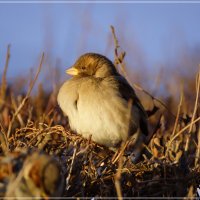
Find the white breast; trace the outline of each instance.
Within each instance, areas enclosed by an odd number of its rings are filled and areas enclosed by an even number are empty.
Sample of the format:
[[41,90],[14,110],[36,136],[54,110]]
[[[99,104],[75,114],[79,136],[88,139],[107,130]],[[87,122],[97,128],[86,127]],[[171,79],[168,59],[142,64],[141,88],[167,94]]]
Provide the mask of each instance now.
[[60,106],[64,113],[68,116],[69,120],[70,126],[73,130],[87,138],[92,134],[92,140],[98,143],[109,147],[113,147],[122,140],[126,140],[128,136],[128,118],[131,116],[127,116],[127,111],[128,107],[126,102],[120,97],[117,90],[114,86],[110,85],[110,87],[104,87],[109,80],[100,81],[90,78],[81,78],[81,81],[77,79],[71,79],[65,82],[61,88],[58,95],[58,102]]

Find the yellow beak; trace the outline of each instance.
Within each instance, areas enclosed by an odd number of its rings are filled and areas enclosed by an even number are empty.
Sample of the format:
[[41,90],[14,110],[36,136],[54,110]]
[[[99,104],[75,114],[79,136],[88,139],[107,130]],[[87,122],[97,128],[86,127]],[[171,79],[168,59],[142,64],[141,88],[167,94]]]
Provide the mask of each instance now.
[[66,72],[67,74],[72,75],[74,76],[79,74],[79,73],[78,69],[77,69],[73,67],[72,67],[66,70]]

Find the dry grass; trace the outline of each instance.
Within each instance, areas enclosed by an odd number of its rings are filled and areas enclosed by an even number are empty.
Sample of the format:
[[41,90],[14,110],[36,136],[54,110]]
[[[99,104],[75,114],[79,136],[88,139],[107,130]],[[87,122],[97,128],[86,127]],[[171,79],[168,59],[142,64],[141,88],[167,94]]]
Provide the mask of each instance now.
[[[59,109],[56,103],[56,93],[49,94],[42,89],[42,85],[39,86],[37,93],[31,96],[30,94],[39,74],[44,57],[44,55],[42,55],[38,70],[30,85],[26,95],[20,94],[14,95],[12,88],[7,82],[6,77],[6,73],[9,63],[10,53],[10,49],[8,46],[7,58],[1,84],[0,105],[0,196],[4,196],[12,179],[26,180],[26,190],[30,182],[35,184],[34,187],[40,188],[43,183],[38,174],[36,169],[32,170],[24,170],[32,173],[24,174],[20,173],[22,169],[26,168],[27,159],[35,152],[44,152],[55,158],[60,164],[62,168],[62,175],[65,181],[60,183],[57,187],[64,189],[62,196],[67,197],[117,197],[121,199],[125,197],[194,197],[196,194],[196,190],[200,182],[200,156],[199,103],[200,69],[197,73],[195,82],[196,88],[192,88],[187,93],[196,97],[195,103],[189,99],[185,99],[182,90],[180,93],[180,101],[178,107],[175,98],[166,99],[164,103],[139,86],[133,85],[138,92],[144,93],[149,105],[145,106],[149,116],[149,123],[150,135],[147,142],[143,156],[137,164],[132,163],[130,157],[130,152],[126,151],[125,146],[116,154],[104,147],[100,146],[89,140],[84,139],[79,135],[71,132],[68,125],[67,120]],[[124,75],[129,81],[124,62],[125,52],[119,52],[119,44],[113,27],[112,27],[115,43],[115,62],[116,66]],[[42,195],[44,199],[52,195],[43,189],[41,193],[35,193],[36,197]],[[190,105],[190,108],[185,108],[185,105]],[[12,195],[17,197],[18,192]],[[18,190],[23,191],[19,187]]]

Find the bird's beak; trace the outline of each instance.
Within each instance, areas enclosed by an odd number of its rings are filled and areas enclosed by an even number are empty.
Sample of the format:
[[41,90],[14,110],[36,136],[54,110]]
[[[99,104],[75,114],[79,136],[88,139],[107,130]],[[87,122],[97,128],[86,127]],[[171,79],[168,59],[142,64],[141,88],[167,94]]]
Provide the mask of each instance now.
[[79,73],[78,69],[77,69],[73,67],[72,67],[66,70],[66,72],[67,74],[75,76],[79,74]]

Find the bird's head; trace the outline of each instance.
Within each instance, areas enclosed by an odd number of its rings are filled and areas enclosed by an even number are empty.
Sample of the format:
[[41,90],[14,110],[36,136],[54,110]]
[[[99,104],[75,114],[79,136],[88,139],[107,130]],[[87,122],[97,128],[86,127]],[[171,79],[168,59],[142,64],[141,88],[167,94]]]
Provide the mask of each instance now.
[[102,55],[94,53],[87,53],[78,58],[78,59],[72,67],[66,70],[66,73],[71,75],[74,76],[93,76],[97,78],[104,78],[111,75],[115,75],[117,72],[115,67],[111,61],[109,59]]

